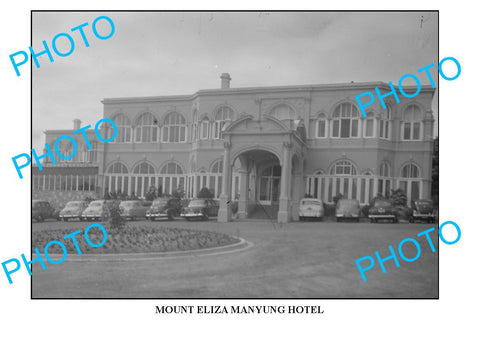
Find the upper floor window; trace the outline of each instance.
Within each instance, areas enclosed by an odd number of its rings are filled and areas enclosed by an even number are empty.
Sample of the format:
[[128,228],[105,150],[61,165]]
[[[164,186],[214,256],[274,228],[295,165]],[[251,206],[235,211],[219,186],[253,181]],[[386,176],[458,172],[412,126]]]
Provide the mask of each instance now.
[[342,103],[335,108],[333,115],[332,137],[337,138],[344,138],[359,137],[359,114],[357,108],[353,104],[349,103]]
[[402,134],[402,140],[420,140],[422,135],[421,131],[422,125],[421,116],[421,112],[420,108],[416,105],[411,104],[405,110],[403,115],[403,119],[401,124]]
[[191,137],[192,135],[192,141],[194,141],[198,140],[198,128],[197,115],[197,111],[195,110],[193,114],[192,132]]
[[97,162],[97,142],[91,142],[91,149],[85,148],[84,155],[84,162],[93,163]]
[[316,133],[316,137],[319,138],[326,138],[327,136],[327,122],[326,118],[324,114],[320,114],[318,120],[317,119]]
[[335,163],[335,165],[331,168],[330,173],[332,175],[356,175],[357,173],[355,166],[349,161],[347,160],[343,160]]
[[205,118],[201,121],[200,128],[200,139],[205,140],[209,138],[209,128],[210,124],[208,119],[206,118]]
[[148,113],[144,113],[136,120],[135,135],[135,143],[147,143],[158,142],[158,127],[156,118],[152,114]]
[[128,172],[128,171],[127,167],[123,164],[119,162],[116,162],[109,166],[106,173],[113,174],[127,174]]
[[117,114],[113,119],[117,128],[117,135],[113,141],[111,142],[116,143],[130,143],[132,140],[132,130],[131,123],[129,118],[122,114]]
[[376,124],[374,114],[373,112],[369,112],[366,114],[366,118],[364,120],[364,137],[367,138],[371,138],[375,137],[375,126]]
[[215,121],[213,127],[213,137],[214,139],[218,139],[222,138],[222,131],[225,124],[227,120],[231,121],[233,118],[233,110],[226,106],[222,106],[224,107],[219,108],[216,113],[215,116]]
[[387,109],[382,112],[380,120],[380,138],[386,139],[390,139],[390,128],[391,124],[390,122],[392,118],[392,111],[391,106],[388,104],[386,105]]
[[294,110],[289,106],[285,104],[282,104],[275,106],[270,112],[271,115],[280,120],[294,119],[295,114]]
[[402,168],[401,173],[401,177],[404,178],[418,178],[419,176],[419,171],[418,167],[414,164],[413,163],[409,163]]
[[162,138],[162,142],[169,143],[182,142],[186,142],[186,121],[184,117],[178,113],[174,112],[169,114],[168,114],[164,121]]

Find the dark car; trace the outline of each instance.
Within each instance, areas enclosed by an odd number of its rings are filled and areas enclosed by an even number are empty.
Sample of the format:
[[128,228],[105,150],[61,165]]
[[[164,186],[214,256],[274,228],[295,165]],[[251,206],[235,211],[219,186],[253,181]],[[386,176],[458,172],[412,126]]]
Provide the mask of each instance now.
[[59,210],[52,207],[48,201],[37,200],[33,200],[32,203],[32,219],[41,222],[48,218],[59,219]]
[[361,208],[358,200],[354,199],[341,199],[337,202],[335,214],[337,222],[345,220],[353,220],[357,222],[359,221]]
[[421,221],[425,221],[428,223],[433,223],[435,222],[435,218],[433,201],[425,199],[415,200],[413,207],[413,213],[410,219],[410,222],[413,223],[417,221],[417,220]]
[[187,207],[183,211],[180,216],[184,217],[188,221],[194,218],[199,218],[207,220],[209,217],[218,215],[219,206],[216,200],[209,199],[195,199],[190,201]]
[[147,210],[146,215],[147,219],[149,219],[153,221],[157,218],[167,218],[172,221],[176,216],[180,216],[181,210],[182,212],[182,207],[180,199],[173,197],[167,198],[169,197],[161,197],[163,198],[158,198],[153,201],[149,209]]
[[83,220],[82,215],[83,211],[87,208],[88,204],[88,202],[82,201],[71,201],[66,204],[66,206],[60,211],[59,215],[60,219],[63,219],[63,221],[67,221],[71,218],[77,218],[81,220]]
[[368,216],[373,224],[379,220],[389,220],[395,223],[399,222],[397,217],[398,213],[396,209],[390,201],[382,199],[376,199],[371,205],[368,212]]
[[142,201],[136,200],[132,200],[128,201],[122,201],[119,205],[119,207],[121,211],[121,216],[134,220],[138,218],[145,218],[146,216],[146,212],[148,208],[149,207],[144,205]]

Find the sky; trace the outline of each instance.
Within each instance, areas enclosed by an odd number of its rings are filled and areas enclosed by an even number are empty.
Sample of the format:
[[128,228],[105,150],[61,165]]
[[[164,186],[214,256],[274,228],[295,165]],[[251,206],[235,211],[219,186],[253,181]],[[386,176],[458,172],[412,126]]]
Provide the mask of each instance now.
[[[32,49],[41,52],[43,39],[51,47],[52,38],[58,33],[69,32],[75,42],[74,52],[65,58],[55,55],[53,64],[46,55],[38,57],[40,68],[32,67],[32,142],[35,150],[43,150],[45,139],[43,131],[57,129],[71,129],[75,118],[81,119],[83,125],[96,123],[103,115],[102,98],[192,94],[201,89],[220,88],[220,73],[227,72],[232,76],[231,88],[242,87],[383,81],[397,84],[400,77],[407,73],[417,74],[423,84],[430,84],[425,73],[418,74],[417,69],[433,63],[438,66],[438,14],[428,12],[215,12],[34,12],[32,26]],[[97,39],[92,31],[92,22],[101,15],[109,16],[115,24],[115,32],[111,38],[104,40]],[[85,34],[90,46],[86,47],[79,32],[70,32],[71,28],[86,23]],[[111,31],[106,21],[100,20],[96,26],[100,35],[106,35]],[[67,39],[59,38],[56,45],[61,52],[69,51]],[[436,93],[432,105],[436,118],[438,110]],[[431,70],[438,85],[437,67]]]

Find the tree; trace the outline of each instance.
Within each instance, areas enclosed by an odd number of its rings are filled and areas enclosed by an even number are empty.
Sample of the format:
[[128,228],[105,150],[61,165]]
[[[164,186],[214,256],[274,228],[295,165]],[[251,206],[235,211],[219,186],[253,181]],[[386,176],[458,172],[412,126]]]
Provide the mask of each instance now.
[[156,197],[157,199],[157,191],[155,186],[153,184],[149,189],[145,196],[145,199],[148,201],[153,201]]
[[198,198],[207,198],[207,199],[215,197],[214,196],[214,195],[207,187],[203,187],[199,192],[197,195]]
[[345,196],[341,193],[339,193],[333,197],[333,201],[335,206],[336,206],[337,202]]
[[407,197],[405,193],[401,188],[394,190],[392,188],[390,200],[395,207],[406,207],[407,203]]

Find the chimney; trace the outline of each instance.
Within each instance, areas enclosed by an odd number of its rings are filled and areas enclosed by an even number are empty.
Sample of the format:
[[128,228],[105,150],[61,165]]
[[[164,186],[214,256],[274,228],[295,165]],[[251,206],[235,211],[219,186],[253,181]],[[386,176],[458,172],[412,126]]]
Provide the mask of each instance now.
[[222,73],[221,77],[221,89],[229,89],[230,87],[230,82],[231,78],[229,74],[230,73]]
[[81,120],[79,119],[74,119],[73,122],[73,129],[74,131],[80,129],[81,124]]

